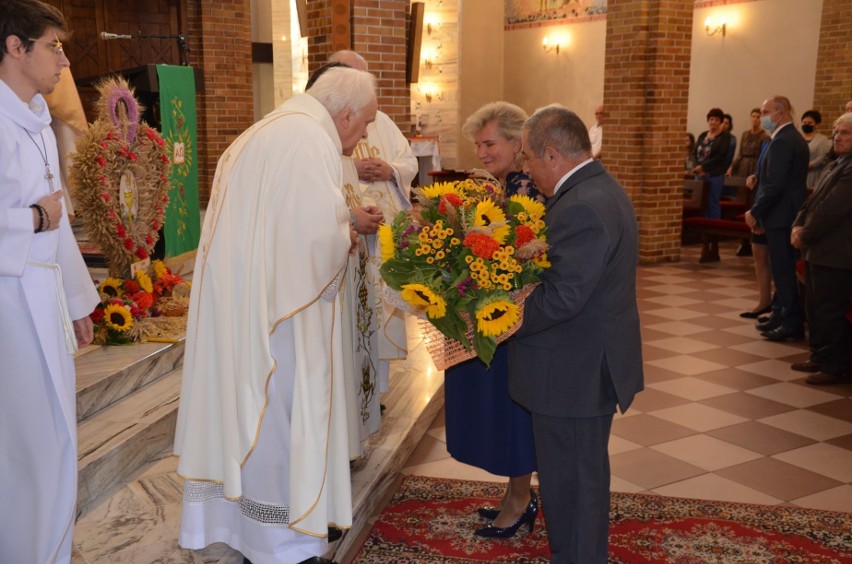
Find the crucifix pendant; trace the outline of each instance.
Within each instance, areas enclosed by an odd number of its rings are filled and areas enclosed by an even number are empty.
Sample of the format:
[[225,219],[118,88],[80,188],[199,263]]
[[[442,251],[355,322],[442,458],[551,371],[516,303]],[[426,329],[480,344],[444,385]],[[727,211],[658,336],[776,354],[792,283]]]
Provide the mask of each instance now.
[[55,187],[53,182],[54,176],[50,169],[50,165],[45,165],[45,173],[44,178],[47,179],[51,193],[55,191]]

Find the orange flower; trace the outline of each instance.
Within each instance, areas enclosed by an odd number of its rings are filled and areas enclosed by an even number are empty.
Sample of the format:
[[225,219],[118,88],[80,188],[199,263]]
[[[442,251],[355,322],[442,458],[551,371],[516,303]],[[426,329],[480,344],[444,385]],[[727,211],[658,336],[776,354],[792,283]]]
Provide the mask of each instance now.
[[500,248],[500,244],[493,238],[487,235],[476,233],[469,233],[464,240],[464,245],[470,248],[474,254],[482,258],[491,259],[494,253]]
[[515,247],[520,247],[526,243],[536,238],[535,234],[531,228],[525,225],[518,225],[515,229],[515,235],[516,239],[515,243]]
[[448,193],[441,196],[438,210],[439,209],[439,213],[446,215],[447,211],[447,203],[455,207],[460,207],[463,203],[461,198],[457,194],[453,193]]

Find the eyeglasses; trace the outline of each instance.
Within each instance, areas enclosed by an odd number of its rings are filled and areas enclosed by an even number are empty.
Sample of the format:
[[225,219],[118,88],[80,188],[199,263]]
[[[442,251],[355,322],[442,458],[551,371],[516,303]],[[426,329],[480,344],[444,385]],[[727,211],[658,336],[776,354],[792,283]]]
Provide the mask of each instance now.
[[55,38],[54,40],[45,40],[32,38],[28,38],[28,40],[34,43],[47,43],[53,51],[56,56],[60,57],[64,54],[64,50],[63,45],[56,34],[54,34]]

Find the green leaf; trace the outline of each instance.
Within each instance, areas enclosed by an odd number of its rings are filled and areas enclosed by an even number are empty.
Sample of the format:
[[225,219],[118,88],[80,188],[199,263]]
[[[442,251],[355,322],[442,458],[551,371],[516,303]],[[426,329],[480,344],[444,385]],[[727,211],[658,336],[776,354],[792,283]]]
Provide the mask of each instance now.
[[457,311],[448,308],[445,316],[441,318],[437,319],[428,318],[428,321],[446,336],[459,342],[469,351],[472,346],[466,335],[467,329],[467,325],[463,318],[459,315]]
[[476,331],[474,333],[474,347],[477,353],[477,356],[488,366],[489,366],[496,350],[497,344],[495,338],[490,336],[486,337]]

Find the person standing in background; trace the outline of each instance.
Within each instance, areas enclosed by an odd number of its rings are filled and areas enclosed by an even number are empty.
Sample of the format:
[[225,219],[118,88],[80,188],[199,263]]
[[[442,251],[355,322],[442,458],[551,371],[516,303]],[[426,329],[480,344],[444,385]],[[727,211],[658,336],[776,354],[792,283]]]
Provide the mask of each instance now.
[[823,171],[827,163],[826,158],[832,147],[832,142],[824,135],[816,131],[821,123],[821,113],[815,110],[809,110],[803,113],[801,120],[802,136],[808,144],[810,159],[808,166],[807,185],[808,190],[813,190],[816,186]]
[[592,154],[593,158],[597,159],[601,158],[602,147],[603,127],[605,112],[603,105],[596,107],[595,114],[596,123],[589,129],[589,135],[592,148]]
[[57,148],[45,95],[53,91],[68,63],[61,40],[69,34],[63,14],[55,8],[36,0],[4,0],[0,5],[0,168],[0,358],[3,364],[0,391],[0,450],[5,458],[0,466],[0,563],[68,563],[71,558],[77,491],[77,431],[74,351],[92,341],[93,331],[89,316],[100,300],[75,241],[64,206]]
[[792,124],[792,107],[788,98],[781,96],[774,96],[764,101],[761,107],[761,124],[771,135],[771,140],[762,159],[758,174],[759,182],[754,202],[751,208],[745,215],[745,221],[754,233],[766,233],[772,277],[776,289],[770,319],[756,326],[763,336],[771,340],[801,340],[804,336],[804,319],[798,292],[796,273],[797,252],[790,243],[790,233],[794,219],[807,195],[806,182],[809,153],[807,144]]
[[707,114],[708,130],[700,134],[696,143],[696,158],[697,164],[691,172],[696,176],[709,179],[710,183],[710,190],[705,217],[716,219],[721,218],[721,198],[729,146],[731,136],[722,129],[724,114],[720,108],[712,108]]

